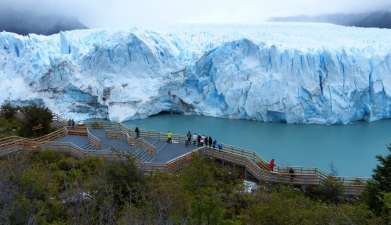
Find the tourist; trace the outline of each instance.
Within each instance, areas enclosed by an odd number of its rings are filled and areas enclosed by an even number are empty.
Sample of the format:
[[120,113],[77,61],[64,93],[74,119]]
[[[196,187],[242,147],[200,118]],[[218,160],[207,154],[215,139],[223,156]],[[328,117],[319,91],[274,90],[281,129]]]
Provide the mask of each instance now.
[[208,141],[209,147],[212,147],[213,141],[212,137],[209,136]]
[[294,174],[295,172],[293,168],[290,168],[289,170],[290,178],[290,182],[293,182],[293,180],[295,176]]
[[223,150],[223,146],[220,142],[220,144],[218,144],[218,148],[219,150]]
[[192,135],[190,131],[188,131],[187,136],[186,146],[190,145],[192,140]]
[[139,138],[140,136],[140,131],[138,127],[135,128],[136,138]]
[[201,145],[201,137],[199,134],[197,137],[197,146],[200,147]]
[[217,141],[215,140],[213,140],[213,148],[216,148],[217,146]]
[[169,131],[167,134],[167,143],[172,143],[172,140],[173,136],[172,132]]
[[205,142],[205,136],[203,135],[202,134],[200,142],[200,146],[204,146]]
[[198,135],[197,134],[193,134],[192,136],[193,144],[195,147],[197,144]]
[[275,159],[272,159],[269,163],[269,169],[272,171],[274,171],[275,165]]

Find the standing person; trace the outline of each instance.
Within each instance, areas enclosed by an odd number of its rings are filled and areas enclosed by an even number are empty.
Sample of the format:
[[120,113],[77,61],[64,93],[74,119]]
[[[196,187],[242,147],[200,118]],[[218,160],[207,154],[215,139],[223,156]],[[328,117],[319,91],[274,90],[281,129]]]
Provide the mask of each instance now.
[[173,135],[171,131],[170,130],[167,134],[167,143],[172,143],[172,139]]
[[216,148],[217,146],[217,141],[215,140],[213,140],[213,148]]
[[212,137],[210,136],[209,135],[208,141],[209,147],[212,147],[213,141]]
[[200,147],[201,145],[201,137],[199,134],[197,137],[197,146]]
[[191,144],[192,136],[191,132],[189,131],[188,130],[187,137],[186,146],[187,146]]
[[193,134],[192,137],[193,145],[196,146],[197,146],[198,135],[197,134]]
[[290,168],[289,170],[290,178],[290,182],[293,182],[295,175],[294,174],[295,172],[293,168]]
[[203,134],[201,137],[200,143],[201,141],[200,145],[201,143],[201,146],[204,146],[205,142],[205,137]]
[[269,169],[272,171],[274,171],[275,165],[275,159],[272,159],[269,163]]
[[139,138],[140,136],[140,131],[138,127],[135,128],[136,138]]

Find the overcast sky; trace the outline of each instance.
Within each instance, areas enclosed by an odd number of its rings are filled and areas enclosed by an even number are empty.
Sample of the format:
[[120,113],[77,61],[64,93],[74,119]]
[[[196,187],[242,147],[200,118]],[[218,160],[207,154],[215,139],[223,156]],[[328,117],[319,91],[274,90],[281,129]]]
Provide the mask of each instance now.
[[0,7],[9,7],[13,8],[35,10],[41,13],[46,12],[54,12],[60,14],[77,17],[82,22],[90,27],[124,27],[131,26],[168,25],[184,23],[230,23],[255,24],[266,20],[271,17],[280,16],[291,16],[304,14],[309,15],[347,12],[346,13],[369,11],[380,9],[390,9],[391,5],[391,0],[0,0]]

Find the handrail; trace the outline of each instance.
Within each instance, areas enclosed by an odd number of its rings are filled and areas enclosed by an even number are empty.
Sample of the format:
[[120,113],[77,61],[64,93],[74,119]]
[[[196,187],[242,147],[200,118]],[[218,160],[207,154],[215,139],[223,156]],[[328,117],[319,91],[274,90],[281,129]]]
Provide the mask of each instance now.
[[86,156],[86,153],[78,146],[72,143],[68,142],[48,142],[44,144],[43,144],[41,148],[44,147],[48,148],[49,147],[56,148],[56,151],[68,151],[73,153],[77,153],[77,155],[76,156],[80,158]]
[[87,129],[87,135],[89,144],[93,145],[96,149],[101,149],[102,145],[102,144],[101,140],[92,133],[89,129],[88,127]]
[[[228,155],[235,155],[228,151],[204,148],[201,153],[214,157],[220,158],[246,167],[248,171],[252,173],[258,180],[261,180],[276,183],[298,184],[305,185],[318,185],[322,183],[327,177],[320,176],[316,171],[314,174],[313,170],[302,171],[302,172],[291,174],[288,172],[282,172],[266,171],[256,165],[255,166],[253,161],[245,157],[236,155],[235,157],[231,157]],[[344,179],[340,180],[338,177],[328,176],[339,180],[343,183],[345,190],[344,190],[346,195],[356,195],[362,192],[365,187],[366,180],[358,180],[354,178]]]
[[148,152],[148,154],[152,156],[156,154],[156,147],[153,145],[149,143],[149,142],[142,138],[137,138],[136,140],[135,138],[135,143],[138,147],[142,149],[146,149]]
[[169,171],[169,169],[165,163],[157,163],[145,162],[141,162],[138,164],[141,169],[142,167],[142,170],[147,172],[160,171]]
[[[334,177],[317,168],[291,167],[278,167],[275,172],[269,170],[268,163],[257,154],[255,152],[249,151],[229,145],[223,145],[223,148],[218,150],[205,147],[177,157],[178,158],[173,159],[165,164],[169,167],[176,167],[187,161],[191,157],[191,153],[202,150],[201,152],[206,153],[214,157],[219,157],[225,159],[230,160],[246,167],[257,179],[265,181],[281,183],[307,184],[318,185],[324,182],[328,177],[332,177],[342,182],[345,187],[347,192],[352,192],[354,191],[361,192],[367,180],[367,178]],[[105,121],[107,122],[99,122],[100,126],[106,129],[118,130],[127,134],[127,137],[134,136],[134,132],[120,124]],[[140,131],[140,139],[145,138],[153,138],[161,140],[165,140],[167,135],[154,131]],[[183,143],[188,139],[185,137],[180,135],[174,134],[172,139],[176,142]],[[289,172],[290,168],[294,168],[294,175]]]
[[[266,165],[267,165],[267,162],[260,157],[259,154],[254,152],[255,151],[250,151],[237,147],[230,145],[223,144],[223,150],[235,154],[244,156],[252,160],[256,163],[260,162]],[[128,128],[124,127],[122,124],[109,121],[103,121],[99,120],[97,121],[93,121],[91,122],[99,123],[99,125],[105,128],[109,127],[118,129],[122,131],[125,131],[129,133],[134,134],[134,131],[132,131]],[[140,137],[144,137],[157,138],[165,140],[166,136],[163,133],[155,131],[147,131],[141,130],[140,133]],[[312,170],[320,175],[324,176],[328,176],[327,173],[326,173],[321,170],[317,168],[292,167],[287,167],[288,169],[291,168],[296,168]],[[187,139],[187,138],[181,135],[174,134],[172,139],[179,141],[180,143],[184,143]],[[282,169],[282,167],[279,168]]]
[[201,148],[197,148],[191,151],[181,155],[165,163],[168,164],[169,164],[179,160],[186,157],[186,156],[191,155],[196,152],[198,152],[204,148],[205,147],[199,147]]
[[114,138],[118,137],[121,139],[122,139],[128,143],[128,145],[135,145],[140,148],[143,149],[145,149],[148,153],[148,154],[152,156],[156,154],[156,147],[150,143],[142,137],[138,138],[133,138],[129,131],[128,130],[120,129],[117,131],[112,130],[112,128],[111,126],[109,130],[107,127],[104,127],[105,130],[108,137]]
[[[231,162],[244,167],[258,180],[268,182],[307,185],[319,185],[329,177],[335,178],[337,180],[342,182],[345,188],[345,194],[350,195],[356,195],[362,191],[368,178],[354,177],[342,177],[330,176],[326,173],[316,168],[290,167],[279,167],[274,171],[270,171],[266,162],[254,152],[249,151],[229,145],[223,145],[223,149],[215,149],[208,147],[203,147],[197,148],[192,151],[179,156],[171,160],[164,164],[144,163],[140,162],[146,170],[176,170],[191,160],[193,152],[198,152],[220,159]],[[0,139],[0,149],[4,148],[13,150],[24,149],[34,149],[45,146],[54,146],[59,150],[69,150],[78,153],[78,157],[90,154],[72,143],[67,143],[53,142],[53,140],[68,133],[66,127],[46,135],[33,139],[29,139],[15,136]],[[155,147],[144,138],[156,138],[160,140],[165,140],[166,136],[162,133],[151,131],[140,131],[140,138],[134,138],[134,132],[126,128],[120,124],[109,123],[100,125],[114,137],[125,139],[129,145],[135,144],[142,148],[147,150],[149,154],[155,154]],[[92,134],[87,127],[87,135],[90,143],[98,146],[102,144],[99,138]],[[179,143],[185,143],[186,137],[178,135],[173,135],[173,139]],[[117,159],[113,153],[99,155],[111,159]],[[290,168],[294,168],[294,175],[289,172]]]
[[66,135],[67,132],[65,127],[61,129],[57,130],[41,137],[30,139],[31,138],[26,138],[15,136],[13,136],[6,138],[1,139],[0,145],[0,149],[5,148],[7,148],[18,145],[31,145],[29,146],[35,145],[33,146],[39,145]]

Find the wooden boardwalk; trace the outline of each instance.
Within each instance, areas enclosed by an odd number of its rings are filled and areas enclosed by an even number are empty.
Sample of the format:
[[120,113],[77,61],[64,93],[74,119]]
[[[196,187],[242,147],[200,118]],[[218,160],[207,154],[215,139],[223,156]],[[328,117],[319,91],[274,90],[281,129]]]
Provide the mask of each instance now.
[[[243,171],[245,176],[261,183],[280,183],[285,184],[298,185],[303,187],[321,185],[329,176],[320,170],[315,168],[311,168],[293,167],[294,174],[289,173],[290,167],[283,168],[279,167],[272,171],[269,170],[267,162],[253,152],[227,145],[223,145],[223,149],[214,149],[206,146],[198,147],[191,145],[185,146],[186,137],[178,135],[173,135],[173,143],[166,143],[166,135],[157,132],[145,131],[140,131],[140,137],[136,138],[134,131],[130,130],[119,124],[106,121],[88,121],[84,126],[70,127],[64,127],[48,135],[34,139],[29,139],[18,137],[11,137],[0,139],[0,157],[5,155],[24,150],[47,149],[53,149],[70,153],[77,157],[83,157],[87,155],[91,155],[100,156],[112,159],[120,159],[124,155],[134,157],[142,170],[147,171],[174,171],[181,168],[190,162],[194,153],[196,153],[239,168]],[[345,196],[357,196],[361,194],[368,180],[364,178],[332,177],[342,182],[345,188],[344,192]]]

